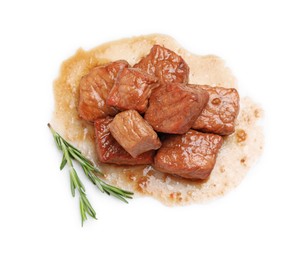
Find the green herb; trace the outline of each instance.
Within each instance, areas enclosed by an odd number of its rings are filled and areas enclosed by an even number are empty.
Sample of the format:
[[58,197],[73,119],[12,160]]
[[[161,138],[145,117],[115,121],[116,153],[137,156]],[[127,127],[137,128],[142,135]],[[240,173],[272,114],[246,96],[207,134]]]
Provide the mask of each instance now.
[[133,193],[128,191],[123,190],[114,186],[108,184],[96,176],[95,174],[101,174],[101,172],[96,168],[92,162],[82,155],[80,151],[69,143],[62,137],[48,124],[53,136],[57,146],[63,153],[62,161],[60,167],[61,171],[67,164],[69,168],[70,180],[70,185],[71,191],[73,198],[75,195],[75,190],[79,191],[79,201],[81,218],[82,222],[82,226],[88,215],[96,220],[96,213],[88,200],[86,195],[84,186],[80,180],[75,169],[73,165],[73,160],[79,163],[83,170],[86,176],[97,186],[100,191],[104,193],[104,192],[117,198],[124,202],[128,203],[127,199],[132,199]]

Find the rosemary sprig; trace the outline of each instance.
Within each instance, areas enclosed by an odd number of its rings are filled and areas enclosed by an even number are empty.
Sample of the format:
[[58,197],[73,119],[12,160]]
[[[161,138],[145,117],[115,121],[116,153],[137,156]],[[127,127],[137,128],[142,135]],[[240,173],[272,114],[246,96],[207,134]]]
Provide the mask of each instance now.
[[127,199],[132,199],[133,192],[127,191],[108,184],[96,176],[95,174],[101,174],[101,172],[96,168],[92,162],[82,155],[80,151],[69,143],[51,127],[51,126],[48,122],[48,126],[53,136],[57,146],[63,153],[62,161],[60,165],[60,170],[62,170],[67,164],[69,168],[70,180],[70,184],[72,196],[75,197],[75,190],[79,191],[79,202],[82,225],[83,226],[84,221],[87,220],[87,215],[88,215],[96,220],[96,213],[88,200],[85,192],[85,188],[78,176],[76,171],[73,165],[73,160],[79,163],[83,170],[86,176],[90,179],[92,183],[96,185],[101,192],[106,193],[115,197],[126,203],[128,203]]

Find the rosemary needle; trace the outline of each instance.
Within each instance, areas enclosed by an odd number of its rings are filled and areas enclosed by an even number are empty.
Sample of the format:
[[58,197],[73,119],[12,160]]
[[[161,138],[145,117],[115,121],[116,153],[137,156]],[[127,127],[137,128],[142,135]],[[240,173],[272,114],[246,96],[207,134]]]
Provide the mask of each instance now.
[[78,175],[73,165],[73,160],[79,163],[83,170],[86,176],[90,179],[92,183],[96,185],[101,192],[104,192],[115,197],[124,202],[128,203],[127,199],[132,199],[133,192],[127,191],[114,186],[108,184],[96,176],[95,174],[101,174],[99,170],[94,165],[92,162],[82,155],[81,151],[79,150],[69,143],[51,127],[51,126],[48,122],[48,126],[53,136],[57,146],[63,153],[62,160],[60,166],[60,171],[67,165],[69,169],[70,181],[70,185],[72,196],[75,197],[75,191],[77,190],[79,194],[79,203],[82,225],[83,226],[84,221],[87,220],[87,215],[95,219],[96,219],[96,213],[88,200],[85,192],[85,188],[78,176]]

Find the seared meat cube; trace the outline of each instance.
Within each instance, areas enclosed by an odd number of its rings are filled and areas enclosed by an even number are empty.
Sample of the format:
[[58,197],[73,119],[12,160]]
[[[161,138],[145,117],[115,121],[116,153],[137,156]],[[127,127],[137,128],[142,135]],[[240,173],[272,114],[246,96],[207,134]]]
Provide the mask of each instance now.
[[140,60],[139,63],[135,64],[134,67],[139,68],[149,73],[158,77],[161,83],[169,84],[170,83],[187,83],[189,75],[189,67],[182,58],[182,57],[178,55],[174,52],[168,49],[158,45],[154,45],[148,55]]
[[213,134],[209,134],[198,132],[194,130],[189,130],[186,134],[180,135],[170,135],[163,141],[162,146],[158,151],[154,159],[154,167],[158,170],[162,172],[179,175],[184,178],[195,179],[207,179],[215,165],[217,155],[220,148],[222,146],[223,140],[221,136]]
[[109,129],[112,135],[123,148],[134,158],[147,151],[151,150],[155,150],[161,147],[161,143],[156,132],[152,128],[143,118],[136,110],[127,110],[116,115],[114,119],[109,125]]
[[83,76],[80,82],[79,92],[80,94],[78,109],[79,116],[84,120],[93,121],[99,118],[105,117],[109,115],[115,115],[117,111],[115,108],[110,107],[106,105],[106,99],[113,85],[119,71],[121,71],[124,67],[128,67],[130,65],[125,61],[117,61],[105,65],[93,68],[87,75]]
[[153,163],[154,151],[149,151],[138,156],[138,157],[134,158],[122,147],[120,145],[113,137],[108,129],[108,125],[112,122],[113,118],[108,116],[107,118],[99,119],[94,122],[95,134],[95,138],[96,148],[99,160],[104,163],[110,163],[122,165],[132,165],[149,164]]
[[212,87],[208,86],[201,86],[209,92],[209,100],[207,104],[198,118],[195,122],[192,128],[200,131],[214,133],[222,135],[228,135],[232,134],[235,130],[235,120],[238,115],[239,111],[239,96],[237,90],[233,88]]
[[149,74],[141,70],[133,68],[125,68],[118,76],[115,82],[114,86],[110,92],[107,101],[107,105],[116,107],[121,110],[127,110],[132,109],[136,110],[141,113],[143,113],[146,111],[148,104],[148,99],[151,94],[152,89],[156,88],[158,85],[158,80],[156,77]]
[[158,89],[154,90],[149,100],[149,106],[145,114],[145,118],[154,129],[159,132],[179,134],[186,133],[191,128],[195,121],[197,119],[208,100],[208,93],[204,89],[195,87],[192,85],[188,85],[177,83],[166,85],[161,85]]

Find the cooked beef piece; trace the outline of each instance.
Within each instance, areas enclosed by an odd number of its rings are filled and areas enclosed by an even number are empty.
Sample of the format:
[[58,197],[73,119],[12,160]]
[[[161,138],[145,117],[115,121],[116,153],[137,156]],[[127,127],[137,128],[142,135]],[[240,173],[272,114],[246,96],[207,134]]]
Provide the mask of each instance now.
[[146,151],[153,150],[160,148],[161,144],[156,132],[152,128],[143,118],[136,110],[127,110],[116,115],[114,119],[109,125],[109,129],[112,135],[123,148],[130,154],[135,158]]
[[188,85],[177,83],[167,85],[163,85],[154,90],[149,100],[149,106],[145,114],[145,118],[154,129],[159,132],[179,134],[182,134],[188,131],[197,119],[208,100],[208,93],[204,89],[195,87],[192,85]]
[[134,65],[135,68],[139,68],[149,73],[158,77],[161,83],[166,83],[164,84],[173,83],[187,83],[189,74],[189,67],[182,58],[182,57],[178,55],[174,52],[168,49],[158,45],[154,45],[151,50],[149,54],[143,58],[138,63]]
[[119,144],[113,137],[108,129],[108,125],[112,122],[113,118],[108,116],[107,118],[99,119],[94,122],[95,134],[95,138],[96,148],[99,160],[104,163],[110,163],[122,165],[132,165],[149,164],[153,163],[154,151],[149,151],[138,156],[138,157],[134,158],[122,147]]
[[215,164],[216,160],[217,154],[223,142],[223,138],[218,135],[198,132],[194,130],[189,130],[186,134],[180,135],[170,135],[163,141],[162,146],[158,151],[154,159],[154,167],[158,170],[162,172],[179,175],[184,178],[195,179],[207,179],[209,176]]
[[132,109],[136,110],[141,113],[143,113],[146,111],[148,104],[148,99],[151,95],[151,91],[158,86],[158,80],[156,77],[149,74],[139,69],[131,68],[124,68],[118,76],[113,87],[108,96],[107,101],[107,105],[116,107],[121,110],[127,110]]
[[192,128],[200,131],[214,133],[222,135],[228,135],[232,134],[235,130],[235,120],[239,112],[239,96],[237,90],[233,88],[214,87],[206,86],[201,87],[207,90],[209,94],[209,100],[207,104],[198,118],[195,122]]
[[125,61],[120,60],[101,66],[93,68],[87,75],[83,76],[80,82],[80,86],[79,91],[80,94],[78,110],[79,116],[83,119],[90,121],[105,117],[109,115],[115,115],[117,111],[115,108],[110,107],[106,105],[106,99],[113,85],[119,71],[130,65]]

